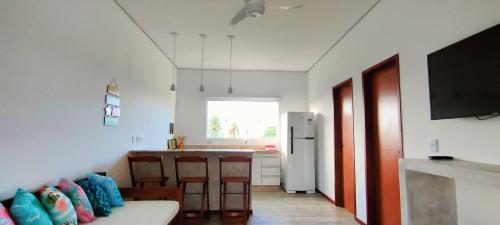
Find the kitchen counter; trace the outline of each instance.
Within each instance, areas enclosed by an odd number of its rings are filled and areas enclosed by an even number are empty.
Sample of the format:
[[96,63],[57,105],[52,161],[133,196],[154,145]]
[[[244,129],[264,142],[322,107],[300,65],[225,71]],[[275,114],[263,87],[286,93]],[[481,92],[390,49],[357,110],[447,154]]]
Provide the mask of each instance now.
[[[220,200],[219,198],[220,188],[219,156],[252,156],[256,151],[252,149],[186,149],[164,150],[159,149],[157,150],[133,150],[128,153],[131,155],[154,155],[159,154],[164,156],[164,164],[165,174],[170,178],[167,182],[167,186],[176,186],[175,163],[175,157],[191,155],[208,157],[209,194],[210,200],[210,210],[219,210]],[[181,163],[179,166],[180,176],[204,176],[205,169],[202,163]],[[228,176],[248,176],[248,164],[244,163],[226,163],[223,168],[222,174]],[[142,165],[136,171],[137,175],[150,176],[159,174],[158,170],[159,166],[153,164],[149,165]],[[185,195],[185,209],[199,209],[200,200],[199,195]],[[228,195],[228,209],[241,209],[243,199],[241,195]],[[241,188],[241,184],[228,184],[228,192],[242,192]],[[186,192],[201,192],[201,185],[193,184],[188,186]],[[251,197],[250,204],[251,206]]]
[[256,150],[255,153],[258,154],[280,154],[280,150],[278,149],[270,149],[268,150]]
[[167,154],[172,153],[227,153],[248,154],[252,153],[259,154],[280,154],[280,150],[278,149],[267,150],[241,149],[224,149],[220,148],[222,149],[182,149],[160,150],[133,150],[129,152],[134,155],[147,154],[159,154],[163,153]]
[[148,153],[146,154],[166,153],[184,153],[182,152],[191,153],[197,153],[195,152],[204,153],[214,152],[217,153],[253,153],[258,152],[258,151],[251,149],[170,149],[168,150],[134,150],[130,151],[130,153],[135,154],[141,154]]

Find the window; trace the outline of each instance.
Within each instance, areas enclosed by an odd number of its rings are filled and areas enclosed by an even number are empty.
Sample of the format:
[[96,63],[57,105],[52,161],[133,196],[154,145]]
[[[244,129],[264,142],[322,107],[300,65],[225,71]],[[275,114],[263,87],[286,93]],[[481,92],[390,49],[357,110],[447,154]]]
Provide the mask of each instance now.
[[231,100],[217,100],[215,101],[207,100],[207,122],[206,137],[213,139],[277,139],[278,135],[277,131],[279,124],[279,103],[276,101],[253,101]]

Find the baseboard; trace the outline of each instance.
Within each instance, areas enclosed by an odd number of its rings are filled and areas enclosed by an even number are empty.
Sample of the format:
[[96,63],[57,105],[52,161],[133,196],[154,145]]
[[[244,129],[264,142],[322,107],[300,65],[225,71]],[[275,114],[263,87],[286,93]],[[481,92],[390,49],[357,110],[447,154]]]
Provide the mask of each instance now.
[[356,215],[354,219],[356,220],[354,221],[361,225],[365,225],[367,224],[362,221],[361,221]]
[[325,194],[318,189],[315,190],[324,198],[330,202],[334,205],[336,206],[336,204],[334,200],[330,198]]
[[[334,200],[330,198],[325,194],[319,190],[317,189],[315,190],[323,197],[334,205],[337,206]],[[368,225],[361,220],[355,215],[354,218],[355,222],[356,222],[361,225]]]
[[[211,215],[220,215],[221,213],[221,211],[219,210],[210,210],[209,213]],[[251,214],[253,214],[253,209],[251,209],[249,210],[249,214],[253,215]]]
[[251,187],[253,192],[279,192],[281,191],[281,187],[278,185],[254,185]]

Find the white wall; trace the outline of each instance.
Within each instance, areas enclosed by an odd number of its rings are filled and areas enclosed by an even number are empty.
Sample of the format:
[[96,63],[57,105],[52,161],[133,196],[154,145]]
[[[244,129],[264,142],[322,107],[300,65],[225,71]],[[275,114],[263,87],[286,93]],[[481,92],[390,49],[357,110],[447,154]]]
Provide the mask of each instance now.
[[[482,0],[478,1],[462,0],[382,0],[346,37],[309,72],[308,91],[310,110],[317,113],[319,119],[318,134],[318,188],[334,199],[333,144],[332,107],[331,87],[353,76],[356,170],[357,217],[366,222],[365,159],[364,114],[361,81],[361,72],[383,60],[398,53],[400,57],[404,150],[405,158],[425,158],[429,151],[428,138],[439,138],[441,154],[454,156],[460,159],[489,163],[500,164],[500,140],[499,136],[500,118],[480,122],[474,119],[458,119],[431,121],[430,116],[426,56],[430,53],[494,25],[500,22],[500,0]],[[466,224],[473,220],[478,224],[488,224],[476,221],[495,221],[486,219],[495,216],[485,210],[472,213],[466,209],[474,207],[489,208],[496,204],[490,202],[487,206],[474,202],[467,206],[464,201],[458,201],[460,222]],[[460,194],[466,194],[468,187],[457,187]],[[460,200],[471,198],[460,196]],[[495,194],[500,195],[500,190],[496,190]],[[481,190],[474,194],[482,194]],[[492,193],[490,189],[484,193]]]
[[[217,140],[209,142],[206,137],[205,133],[206,127],[206,100],[202,97],[239,97],[262,98],[280,98],[280,112],[295,111],[307,111],[307,76],[305,72],[282,72],[260,71],[233,71],[233,89],[234,93],[231,95],[227,94],[228,82],[228,71],[224,70],[206,70],[204,74],[204,80],[205,92],[199,92],[200,80],[200,70],[192,69],[179,69],[176,112],[176,135],[186,136],[186,144],[236,144],[240,145],[244,144],[243,140],[232,141],[226,140]],[[248,145],[263,144],[254,140],[249,140]]]
[[[0,199],[12,197],[17,187],[33,189],[49,181],[62,177],[79,177],[89,172],[108,170],[121,186],[128,182],[127,165],[120,161],[130,148],[163,148],[168,137],[168,123],[174,119],[175,94],[169,91],[172,66],[143,34],[112,1],[93,0],[77,1],[54,0],[50,1],[27,0],[0,1],[0,176]],[[102,126],[105,88],[114,76],[117,80],[120,90],[122,116],[118,128]],[[142,145],[131,146],[132,134],[144,134],[144,141]]]

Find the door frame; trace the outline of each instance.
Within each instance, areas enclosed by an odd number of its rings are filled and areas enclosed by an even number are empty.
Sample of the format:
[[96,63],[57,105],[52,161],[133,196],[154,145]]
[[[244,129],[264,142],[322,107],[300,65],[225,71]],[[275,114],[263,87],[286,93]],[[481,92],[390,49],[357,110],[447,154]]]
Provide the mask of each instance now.
[[373,128],[371,126],[372,122],[370,113],[368,109],[371,108],[370,102],[366,101],[369,99],[367,88],[369,84],[369,76],[371,76],[373,72],[389,64],[395,63],[397,72],[397,77],[399,93],[398,100],[399,115],[401,144],[402,145],[401,154],[402,158],[404,158],[403,130],[402,126],[403,120],[401,108],[401,92],[400,75],[399,54],[396,54],[367,69],[362,72],[362,84],[364,105],[365,123],[365,167],[366,195],[367,217],[367,225],[376,224],[378,216],[375,210],[375,205],[376,203],[374,189],[375,191],[374,176],[374,166],[373,143],[370,139]]
[[[343,188],[344,180],[343,178],[342,155],[340,151],[338,151],[337,146],[341,143],[339,132],[342,132],[336,124],[338,124],[340,120],[340,107],[338,99],[338,94],[340,89],[350,85],[353,90],[353,86],[352,77],[332,87],[333,112],[334,144],[333,150],[334,154],[334,177],[335,186],[334,184],[335,192],[335,205],[341,207],[345,206],[344,201]],[[351,108],[352,106],[353,134],[352,133],[353,140],[353,147],[354,161],[355,157],[354,124],[354,93],[352,93],[351,99],[352,103]],[[356,195],[356,181],[354,184],[354,215],[355,217],[357,212]],[[354,179],[356,178],[355,173],[356,172],[355,163],[354,164]]]

